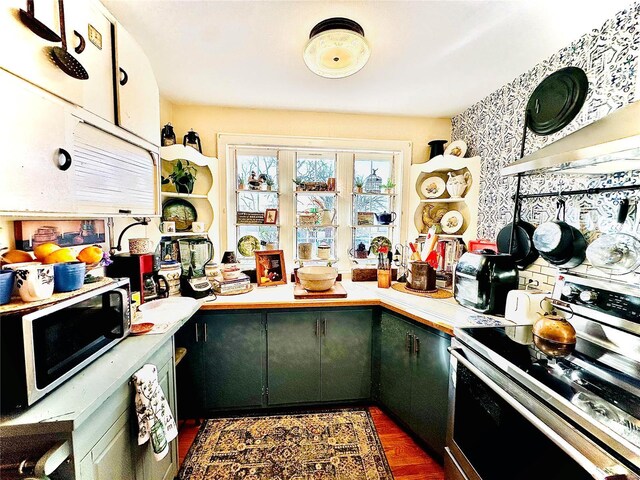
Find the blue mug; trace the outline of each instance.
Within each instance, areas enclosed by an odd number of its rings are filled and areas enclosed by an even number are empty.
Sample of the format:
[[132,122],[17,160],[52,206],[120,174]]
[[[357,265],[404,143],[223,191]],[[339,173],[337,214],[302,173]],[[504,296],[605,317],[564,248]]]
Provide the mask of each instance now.
[[76,262],[57,263],[53,265],[54,269],[54,292],[68,292],[80,289],[83,285],[86,272],[86,263],[76,261]]
[[12,270],[0,270],[0,305],[6,304],[10,301],[15,279],[15,272]]

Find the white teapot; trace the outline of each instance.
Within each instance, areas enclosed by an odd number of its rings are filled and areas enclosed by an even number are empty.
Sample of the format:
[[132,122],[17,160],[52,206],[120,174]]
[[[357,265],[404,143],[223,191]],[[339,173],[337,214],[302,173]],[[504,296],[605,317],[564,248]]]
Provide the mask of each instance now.
[[465,172],[464,174],[456,174],[452,172],[448,172],[449,179],[446,184],[447,191],[452,198],[461,198],[464,194],[471,182],[471,176],[469,172]]

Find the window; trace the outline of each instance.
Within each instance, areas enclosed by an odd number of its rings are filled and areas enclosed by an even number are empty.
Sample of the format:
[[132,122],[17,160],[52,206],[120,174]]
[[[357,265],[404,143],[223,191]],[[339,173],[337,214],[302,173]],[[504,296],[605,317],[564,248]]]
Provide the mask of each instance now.
[[[254,264],[253,251],[257,248],[275,248],[284,250],[286,265],[290,271],[301,262],[308,264],[326,264],[330,262],[343,271],[350,269],[352,263],[374,263],[376,258],[373,252],[365,258],[360,254],[356,256],[354,250],[362,243],[367,249],[382,238],[392,245],[400,242],[402,221],[399,190],[403,177],[403,159],[409,159],[411,150],[409,142],[357,141],[341,139],[313,139],[290,137],[272,137],[219,134],[218,147],[221,165],[226,166],[227,191],[235,194],[225,195],[222,187],[222,203],[226,205],[226,228],[221,229],[223,250],[235,250],[240,262],[248,266]],[[265,224],[263,218],[268,208],[278,210],[276,224]],[[371,182],[361,191],[357,191],[356,184],[365,183],[367,179]],[[392,191],[383,190],[381,184],[396,184]],[[364,225],[366,217],[371,223]]]

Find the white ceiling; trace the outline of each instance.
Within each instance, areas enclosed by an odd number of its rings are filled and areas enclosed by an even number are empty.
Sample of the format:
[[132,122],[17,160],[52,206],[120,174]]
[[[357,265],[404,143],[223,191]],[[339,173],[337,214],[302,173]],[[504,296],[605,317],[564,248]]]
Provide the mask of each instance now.
[[[104,4],[137,39],[149,57],[154,69],[162,95],[174,102],[243,107],[449,117],[460,112],[591,29],[600,27],[605,20],[630,4],[629,0],[515,0],[365,1],[279,1],[103,0]],[[323,79],[311,73],[303,63],[302,52],[310,30],[318,21],[335,16],[344,16],[362,24],[372,49],[370,61],[358,74],[342,79]]]

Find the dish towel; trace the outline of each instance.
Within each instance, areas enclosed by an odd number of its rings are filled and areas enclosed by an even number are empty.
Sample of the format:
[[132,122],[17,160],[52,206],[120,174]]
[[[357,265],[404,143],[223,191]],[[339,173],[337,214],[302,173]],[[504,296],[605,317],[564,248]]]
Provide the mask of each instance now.
[[164,458],[169,450],[169,444],[178,434],[176,425],[168,403],[158,381],[156,365],[146,364],[133,375],[132,379],[136,388],[135,405],[139,429],[138,444],[142,445],[150,438],[155,457],[158,461]]

